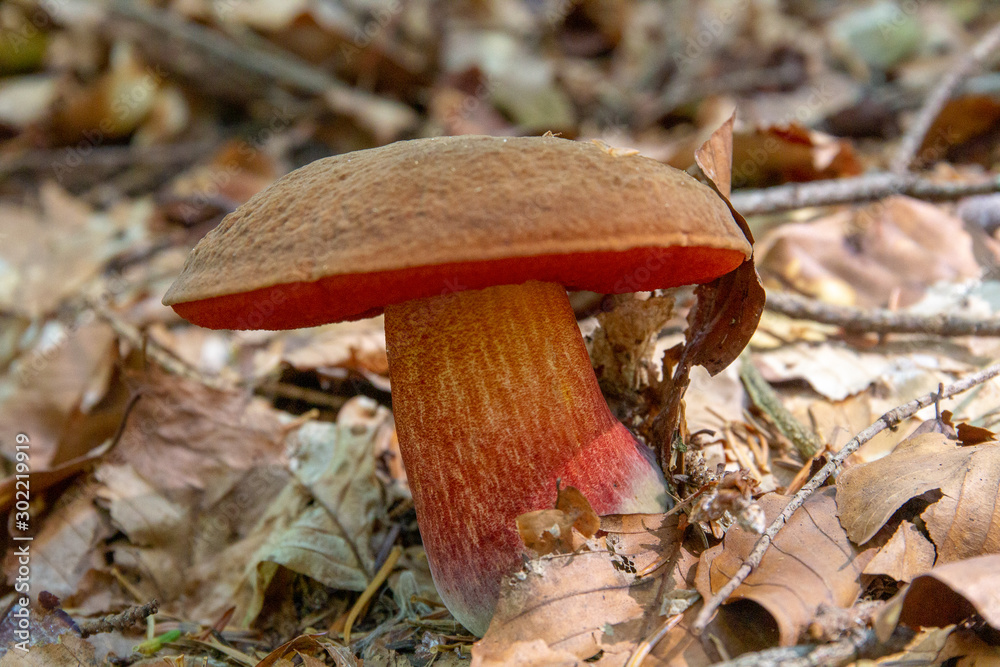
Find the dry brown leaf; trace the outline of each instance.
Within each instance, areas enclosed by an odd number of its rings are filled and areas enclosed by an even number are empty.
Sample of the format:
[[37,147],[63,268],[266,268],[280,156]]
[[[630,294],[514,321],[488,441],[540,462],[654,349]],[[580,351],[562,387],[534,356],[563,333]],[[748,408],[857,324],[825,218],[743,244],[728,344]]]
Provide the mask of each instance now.
[[871,575],[885,575],[901,582],[910,582],[916,577],[929,571],[933,566],[936,554],[933,545],[920,531],[916,526],[908,521],[902,521],[890,539],[878,552],[865,568],[863,573]]
[[[31,560],[30,565],[32,582],[39,587],[31,592],[36,593],[44,588],[58,597],[65,598],[75,593],[80,582],[90,571],[103,569],[106,565],[103,551],[97,547],[114,531],[95,506],[94,485],[75,486],[73,493],[65,493],[44,517],[32,517],[32,528],[37,531],[30,545]],[[12,586],[17,576],[19,564],[15,549],[9,549],[3,563],[7,580]]]
[[485,636],[473,646],[473,664],[482,666],[516,664],[574,664],[605,651],[597,665],[620,664],[638,642],[659,624],[657,605],[660,597],[674,587],[676,580],[671,577],[677,557],[678,536],[676,516],[652,515],[602,516],[601,527],[608,534],[598,537],[597,550],[580,550],[572,554],[547,556],[531,561],[524,570],[508,580],[502,590],[496,613]]
[[601,312],[595,317],[600,325],[594,332],[590,344],[591,359],[603,391],[615,397],[628,397],[655,381],[657,372],[654,363],[657,336],[673,314],[674,299],[667,297],[640,298],[636,295],[622,295],[615,298],[614,308],[607,312]]
[[27,652],[12,650],[0,657],[0,667],[95,667],[99,664],[96,658],[94,647],[87,641],[74,634],[68,633],[62,635],[56,640],[51,643],[34,646]]
[[162,490],[204,490],[232,477],[236,471],[246,471],[260,462],[283,460],[283,444],[287,428],[279,420],[280,413],[263,400],[239,393],[216,390],[197,382],[152,369],[147,374],[132,377],[138,391],[142,395],[127,423],[120,443],[108,457],[109,463],[130,463],[141,477]]
[[0,309],[34,318],[53,313],[64,299],[78,294],[85,285],[99,275],[108,259],[143,240],[147,234],[146,223],[151,211],[149,201],[121,202],[102,214],[96,212],[52,183],[41,183],[39,191],[40,209],[4,204],[0,205],[0,241],[0,289]]
[[848,469],[839,478],[837,488],[838,509],[841,521],[852,541],[864,545],[905,502],[929,491],[940,490],[943,495],[925,511],[923,516],[937,551],[937,563],[943,563],[988,553],[1000,553],[1000,513],[995,502],[1000,484],[1000,446],[993,443],[961,448],[941,433],[927,433],[905,440],[887,457]]
[[[114,334],[106,324],[93,322],[71,329],[56,322],[48,326],[48,339],[19,360],[12,372],[0,381],[0,429],[9,434],[24,433],[31,439],[32,470],[40,470],[83,455],[113,433],[113,427],[82,443],[80,438],[81,422],[106,393],[115,360]],[[5,438],[5,448],[13,441]]]
[[733,138],[733,159],[732,180],[735,187],[761,187],[790,182],[798,182],[858,175],[863,170],[849,142],[807,129],[797,124],[781,127],[772,127],[736,132]]
[[[836,517],[834,489],[828,487],[811,496],[776,536],[772,547],[765,555],[760,565],[734,593],[730,601],[747,600],[757,603],[772,617],[778,628],[780,645],[793,645],[815,616],[817,609],[823,605],[845,608],[853,604],[861,590],[859,576],[872,554],[859,552],[848,540]],[[759,537],[734,525],[727,533],[723,543],[705,552],[699,565],[697,578],[698,590],[705,597],[710,596],[727,582],[741,565]],[[767,494],[758,500],[769,522],[785,507],[789,497]],[[737,628],[747,621],[741,612],[749,611],[747,607],[738,605],[729,610],[724,606],[717,621],[731,628]]]
[[[0,659],[0,664],[29,664],[33,665],[48,664],[36,660],[25,662],[29,654],[47,645],[56,644],[66,635],[77,636],[80,631],[71,617],[59,608],[57,600],[51,600],[55,608],[51,609],[39,604],[29,602],[28,606],[22,606],[21,601],[24,596],[19,595],[14,597],[14,603],[9,605],[0,621],[0,656],[8,655],[6,660]],[[55,655],[50,651],[49,656]]]
[[733,145],[733,130],[736,114],[735,109],[728,120],[719,127],[705,143],[695,151],[695,160],[697,164],[716,187],[721,194],[727,198],[731,195],[732,179]]
[[960,623],[973,614],[979,614],[993,629],[1000,630],[1000,554],[991,554],[938,566],[926,574],[915,579],[902,595],[903,599],[899,622],[915,627],[935,626],[940,627]]
[[939,281],[956,281],[979,277],[980,269],[972,250],[972,241],[961,220],[939,206],[902,196],[896,196],[849,211],[841,211],[812,222],[781,225],[761,240],[756,249],[761,271],[765,279],[772,277],[802,292],[837,304],[884,308],[898,291],[899,305],[906,306],[918,301],[928,286]]

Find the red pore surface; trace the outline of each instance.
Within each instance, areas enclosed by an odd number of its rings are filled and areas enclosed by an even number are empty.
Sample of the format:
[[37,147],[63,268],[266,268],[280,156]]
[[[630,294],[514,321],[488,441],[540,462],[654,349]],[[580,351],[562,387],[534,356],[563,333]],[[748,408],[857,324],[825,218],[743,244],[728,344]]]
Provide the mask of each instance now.
[[314,282],[292,282],[246,292],[174,304],[177,313],[194,324],[213,329],[292,329],[378,315],[386,305],[501,284],[519,284],[529,280],[551,282],[573,289],[584,289],[607,294],[643,291],[709,281],[736,268],[746,257],[741,251],[698,247],[674,247],[670,248],[638,248],[627,251],[549,255],[415,267],[377,273],[333,275]]
[[485,632],[496,603],[502,578],[521,567],[523,547],[514,524],[518,514],[555,506],[557,482],[579,488],[599,514],[662,511],[665,499],[663,478],[626,429],[612,416],[600,390],[563,287],[551,283],[529,282],[437,297],[386,307],[385,324],[397,432],[425,549],[438,591],[453,615],[477,635]]

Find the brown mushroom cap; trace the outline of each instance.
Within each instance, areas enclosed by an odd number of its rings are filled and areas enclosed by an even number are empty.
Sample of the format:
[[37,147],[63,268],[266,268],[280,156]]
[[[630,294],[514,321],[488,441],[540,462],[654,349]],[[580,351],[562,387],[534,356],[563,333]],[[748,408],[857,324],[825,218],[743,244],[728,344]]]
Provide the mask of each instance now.
[[540,280],[606,293],[632,292],[708,281],[733,269],[751,254],[750,244],[718,194],[684,173],[642,156],[620,155],[595,144],[550,137],[510,138],[462,136],[415,140],[323,159],[290,173],[234,211],[193,250],[163,302],[194,323],[213,328],[294,328],[378,314],[385,305],[459,290]]

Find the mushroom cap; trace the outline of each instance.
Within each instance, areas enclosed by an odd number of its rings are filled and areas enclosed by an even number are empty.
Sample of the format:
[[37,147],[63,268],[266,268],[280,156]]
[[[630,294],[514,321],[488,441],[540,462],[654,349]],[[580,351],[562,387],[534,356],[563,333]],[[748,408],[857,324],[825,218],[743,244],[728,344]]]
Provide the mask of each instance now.
[[751,245],[716,192],[682,172],[645,157],[617,152],[591,142],[578,142],[552,137],[507,138],[462,136],[413,140],[322,159],[289,173],[231,213],[195,247],[163,301],[193,323],[216,329],[289,329],[378,315],[386,305],[468,289],[541,280],[604,293],[634,292],[709,281],[734,269],[751,254]]

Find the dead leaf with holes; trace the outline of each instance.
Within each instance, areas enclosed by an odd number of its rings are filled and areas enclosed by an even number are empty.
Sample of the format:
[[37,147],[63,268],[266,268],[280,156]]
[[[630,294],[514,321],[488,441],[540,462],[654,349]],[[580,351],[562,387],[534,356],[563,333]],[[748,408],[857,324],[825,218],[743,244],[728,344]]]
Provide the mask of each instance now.
[[473,664],[482,667],[506,665],[572,665],[601,654],[595,665],[621,665],[641,639],[653,632],[663,619],[659,614],[659,600],[684,579],[674,579],[679,541],[676,516],[654,515],[617,515],[601,517],[601,532],[590,544],[569,554],[552,554],[534,559],[503,585],[496,613],[485,636],[473,646]]
[[846,470],[838,479],[837,502],[841,522],[851,540],[864,545],[908,500],[937,490],[942,495],[923,512],[922,517],[937,551],[937,563],[942,564],[985,554],[1000,553],[1000,509],[996,502],[1000,487],[1000,445],[994,442],[962,448],[941,433],[927,433],[905,440],[887,457]]
[[[777,536],[759,566],[733,594],[716,619],[718,629],[729,634],[723,641],[737,643],[741,627],[746,627],[748,617],[754,617],[758,644],[752,647],[760,650],[776,643],[786,647],[795,644],[823,605],[845,608],[852,606],[861,591],[860,574],[873,553],[860,551],[850,543],[836,516],[834,489],[828,488],[815,493],[792,516]],[[702,597],[710,597],[732,577],[748,555],[758,536],[734,525],[727,533],[723,543],[703,553],[696,581]],[[788,502],[788,497],[771,493],[758,499],[769,524]],[[741,600],[755,602],[753,606],[765,610],[770,619],[765,619],[746,603],[730,605]]]

